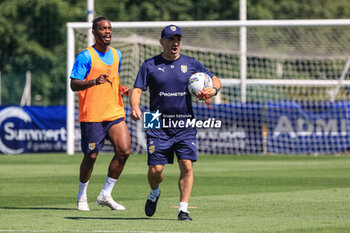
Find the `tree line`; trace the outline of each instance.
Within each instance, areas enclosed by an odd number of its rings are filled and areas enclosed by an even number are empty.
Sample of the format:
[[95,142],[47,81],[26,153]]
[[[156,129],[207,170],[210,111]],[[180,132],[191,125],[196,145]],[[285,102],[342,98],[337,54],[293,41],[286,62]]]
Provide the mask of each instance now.
[[[66,22],[86,22],[86,0],[0,0],[0,53],[1,95],[2,105],[18,105],[23,90],[26,70],[30,70],[32,74],[32,98],[39,95],[42,99],[32,103],[40,105],[64,105],[66,96]],[[100,1],[96,0],[95,5],[95,16],[105,16],[112,21],[157,21],[200,20],[239,20],[239,0],[175,0],[171,1],[165,0],[108,0]],[[247,0],[247,19],[255,20],[262,19],[344,19],[350,17],[350,0],[296,0],[292,1],[282,0]]]

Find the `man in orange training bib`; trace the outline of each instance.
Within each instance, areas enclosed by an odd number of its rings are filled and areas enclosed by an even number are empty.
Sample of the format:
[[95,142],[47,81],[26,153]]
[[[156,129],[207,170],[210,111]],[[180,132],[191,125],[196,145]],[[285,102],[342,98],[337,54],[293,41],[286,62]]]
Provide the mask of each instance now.
[[74,64],[71,75],[71,90],[78,91],[79,99],[79,120],[81,127],[81,145],[84,156],[80,167],[79,188],[77,206],[78,210],[85,211],[90,211],[87,200],[87,188],[94,164],[98,155],[99,151],[103,148],[105,139],[109,139],[114,147],[115,154],[110,163],[105,183],[96,201],[98,205],[107,206],[114,210],[125,210],[125,207],[115,202],[112,197],[111,193],[114,186],[122,171],[130,153],[130,137],[127,126],[125,122],[125,113],[121,93],[128,95],[130,91],[129,87],[120,85],[120,71],[121,55],[120,51],[110,46],[112,34],[112,29],[110,21],[104,17],[100,17],[93,20],[92,31],[95,38],[95,44],[81,52],[77,57]]

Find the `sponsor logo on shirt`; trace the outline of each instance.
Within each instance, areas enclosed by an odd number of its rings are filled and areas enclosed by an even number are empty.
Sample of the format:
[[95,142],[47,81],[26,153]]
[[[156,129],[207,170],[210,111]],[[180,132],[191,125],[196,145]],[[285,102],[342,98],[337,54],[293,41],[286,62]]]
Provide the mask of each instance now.
[[163,92],[159,92],[159,96],[171,97],[172,96],[183,96],[187,95],[187,92],[177,92],[171,93]]

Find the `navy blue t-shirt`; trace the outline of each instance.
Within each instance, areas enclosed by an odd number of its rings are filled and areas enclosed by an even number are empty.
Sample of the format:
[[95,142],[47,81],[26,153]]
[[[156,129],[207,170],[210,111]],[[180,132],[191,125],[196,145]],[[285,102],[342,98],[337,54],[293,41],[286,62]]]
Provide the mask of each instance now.
[[142,65],[135,81],[134,87],[139,88],[145,91],[149,88],[150,96],[150,110],[153,111],[159,110],[160,113],[165,114],[172,114],[193,115],[191,99],[191,95],[187,88],[188,82],[191,75],[198,72],[202,72],[207,73],[211,78],[214,75],[206,69],[201,63],[194,58],[180,54],[180,56],[177,60],[171,61],[165,60],[160,54],[145,61]]

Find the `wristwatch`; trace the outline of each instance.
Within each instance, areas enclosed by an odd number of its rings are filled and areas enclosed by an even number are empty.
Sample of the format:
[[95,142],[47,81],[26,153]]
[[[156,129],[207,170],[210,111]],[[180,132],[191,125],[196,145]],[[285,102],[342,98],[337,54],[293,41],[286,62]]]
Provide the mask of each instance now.
[[212,88],[216,90],[216,92],[214,96],[216,96],[218,94],[219,90],[218,88],[214,87]]

